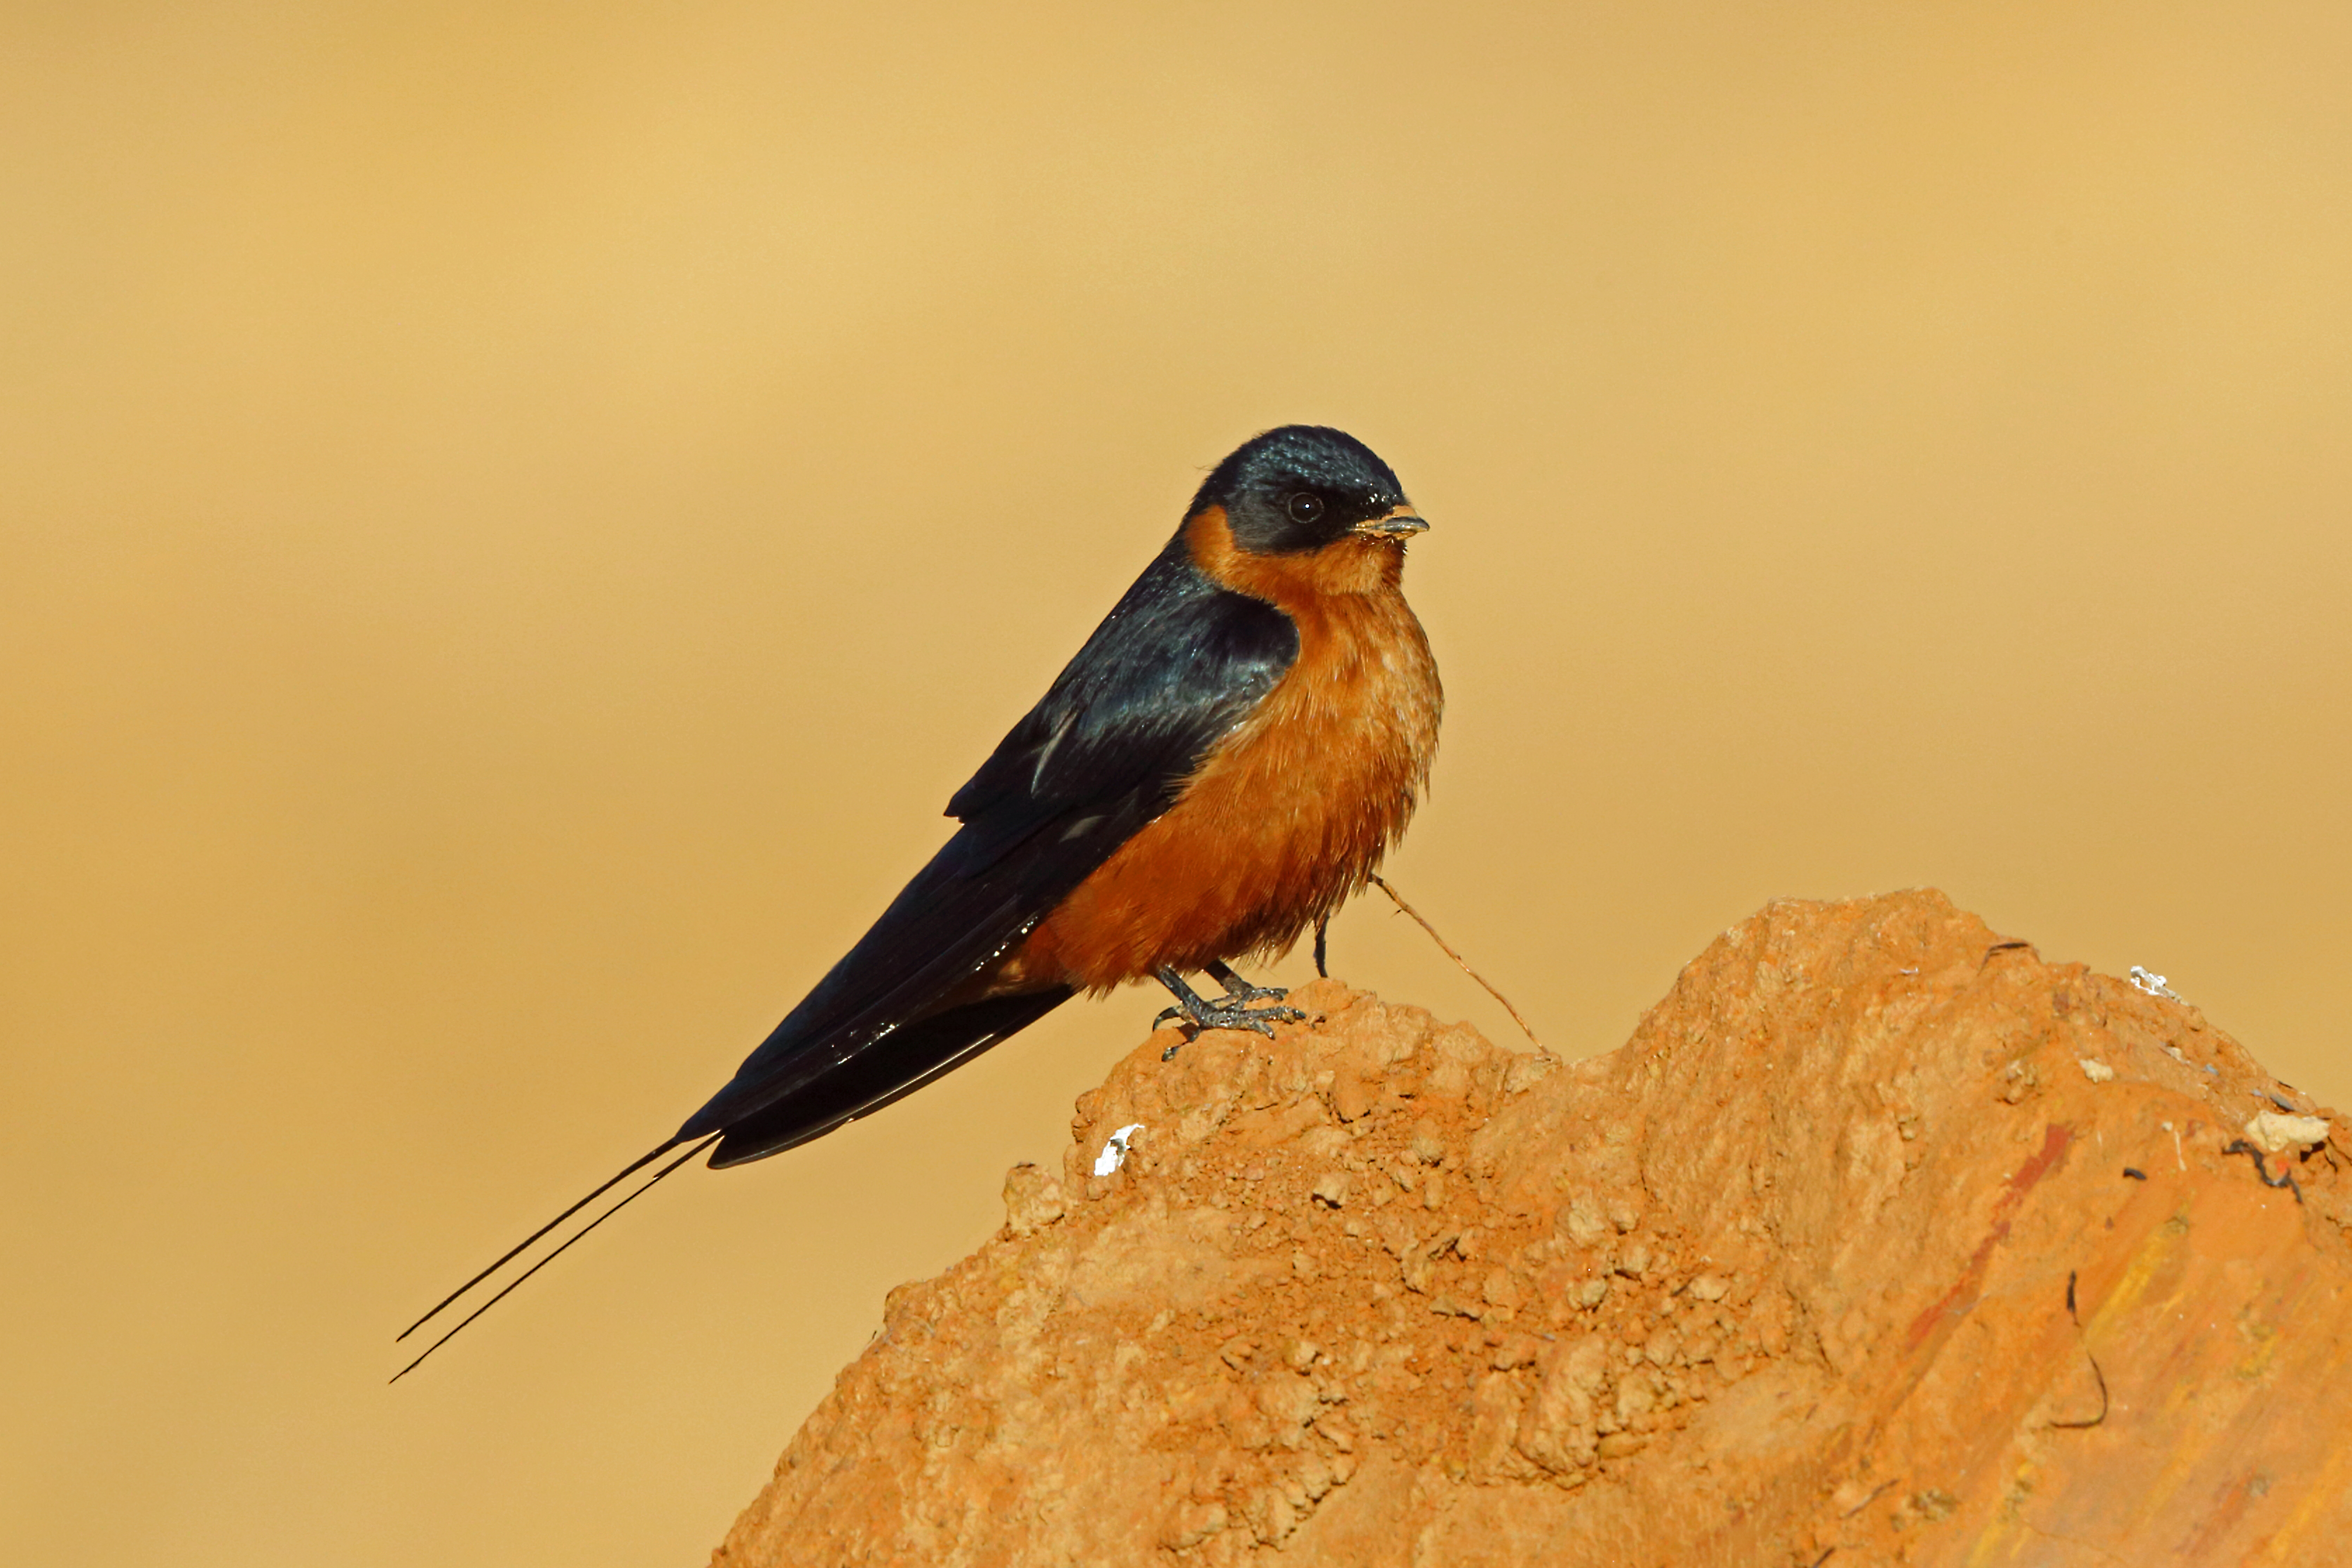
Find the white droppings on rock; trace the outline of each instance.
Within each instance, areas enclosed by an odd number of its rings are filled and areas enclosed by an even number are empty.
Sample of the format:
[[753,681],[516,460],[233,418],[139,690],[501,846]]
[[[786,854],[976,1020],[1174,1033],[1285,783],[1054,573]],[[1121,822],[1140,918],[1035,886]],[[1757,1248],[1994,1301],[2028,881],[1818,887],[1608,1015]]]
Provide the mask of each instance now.
[[1121,1168],[1129,1152],[1134,1135],[1143,1130],[1143,1123],[1134,1123],[1118,1128],[1109,1137],[1094,1163],[1093,1174],[1099,1177],[1110,1175]]
[[2112,1081],[2116,1075],[2112,1068],[2095,1058],[2084,1058],[2079,1059],[2079,1064],[2086,1079],[2093,1083],[2102,1083]]

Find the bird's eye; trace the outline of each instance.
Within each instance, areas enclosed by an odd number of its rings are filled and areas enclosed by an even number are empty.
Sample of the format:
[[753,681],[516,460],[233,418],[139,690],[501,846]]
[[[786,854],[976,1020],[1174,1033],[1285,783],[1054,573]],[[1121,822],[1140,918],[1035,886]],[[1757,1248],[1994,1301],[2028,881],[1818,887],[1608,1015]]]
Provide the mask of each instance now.
[[1285,504],[1286,513],[1291,520],[1301,524],[1311,524],[1320,520],[1325,512],[1325,504],[1319,497],[1307,492],[1297,492],[1287,498]]

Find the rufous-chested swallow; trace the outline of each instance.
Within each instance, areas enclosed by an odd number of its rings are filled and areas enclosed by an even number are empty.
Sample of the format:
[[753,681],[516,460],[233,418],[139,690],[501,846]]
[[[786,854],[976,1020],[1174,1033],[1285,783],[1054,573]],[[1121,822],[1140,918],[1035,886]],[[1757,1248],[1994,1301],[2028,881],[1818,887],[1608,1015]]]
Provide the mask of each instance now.
[[[818,1137],[928,1084],[1083,992],[1154,977],[1176,997],[1171,1015],[1195,1028],[1256,1029],[1292,1016],[1280,991],[1249,985],[1228,965],[1237,958],[1280,953],[1364,886],[1412,814],[1431,771],[1442,709],[1440,679],[1423,628],[1400,591],[1406,542],[1426,530],[1389,466],[1354,437],[1331,428],[1292,425],[1256,436],[1208,474],[1175,533],[1031,710],[947,805],[961,826],[867,931],[678,1131],[440,1303],[401,1338],[430,1321],[617,1183],[682,1148],[646,1185],[709,1148],[713,1169],[765,1158]],[[1205,972],[1223,994],[1203,998],[1182,976]]]

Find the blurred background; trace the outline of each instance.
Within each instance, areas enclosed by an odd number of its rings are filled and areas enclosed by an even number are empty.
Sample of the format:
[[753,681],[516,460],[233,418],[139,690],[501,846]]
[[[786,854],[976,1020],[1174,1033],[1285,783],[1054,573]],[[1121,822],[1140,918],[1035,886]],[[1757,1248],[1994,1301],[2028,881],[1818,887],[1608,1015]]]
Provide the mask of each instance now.
[[[1385,455],[1434,524],[1407,573],[1452,698],[1434,788],[1393,878],[1564,1054],[1610,1049],[1716,932],[1769,900],[1933,884],[2053,958],[2155,969],[2288,1080],[2345,1104],[2352,742],[2352,11],[2339,4],[1066,5],[14,4],[0,26],[0,1538],[26,1563],[661,1564],[701,1562],[902,1280],[938,1271],[992,1231],[1007,1165],[1058,1159],[1073,1100],[1142,1036],[1158,994],[1073,1006],[933,1089],[809,1149],[723,1176],[685,1172],[392,1390],[399,1326],[697,1106],[946,834],[940,808],[1159,546],[1207,465],[1276,422],[1337,423]],[[1374,895],[1333,929],[1339,975],[1513,1039],[1507,1019]]]

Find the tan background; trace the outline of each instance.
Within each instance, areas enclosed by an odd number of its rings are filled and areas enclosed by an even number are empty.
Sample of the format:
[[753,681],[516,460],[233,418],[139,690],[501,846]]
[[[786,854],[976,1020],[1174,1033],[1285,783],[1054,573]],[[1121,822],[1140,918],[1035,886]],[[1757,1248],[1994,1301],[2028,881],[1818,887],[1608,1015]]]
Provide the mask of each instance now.
[[[2346,1025],[2352,327],[2352,10],[2341,5],[1962,5],[1042,7],[12,5],[0,37],[0,1019],[6,1116],[0,1259],[0,1538],[22,1563],[637,1564],[698,1562],[902,1279],[936,1270],[991,1229],[1005,1166],[1057,1153],[1071,1101],[1144,1026],[1154,995],[1076,1007],[875,1122],[745,1172],[682,1175],[395,1390],[390,1332],[506,1242],[676,1124],[812,981],[943,834],[939,807],[1159,544],[1203,466],[1270,423],[1337,422],[1388,456],[1435,524],[1409,573],[1454,698],[1434,793],[1396,878],[1565,1051],[1608,1048],[1717,929],[1769,899],[1934,883],[2053,956],[2158,968],[2290,1080],[2352,1102]],[[1360,905],[1334,932],[1340,973],[1503,1032],[1496,1011],[1381,909]]]

